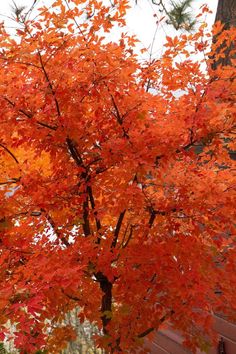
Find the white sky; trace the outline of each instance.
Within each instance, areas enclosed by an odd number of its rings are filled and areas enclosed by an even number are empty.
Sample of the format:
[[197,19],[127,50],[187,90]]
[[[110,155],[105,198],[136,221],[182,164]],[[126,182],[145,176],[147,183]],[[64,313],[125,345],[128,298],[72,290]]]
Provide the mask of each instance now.
[[[140,41],[140,47],[150,47],[155,33],[156,32],[155,42],[153,48],[153,57],[159,57],[163,48],[163,44],[165,40],[166,35],[171,36],[178,34],[173,28],[172,26],[165,25],[161,23],[157,27],[156,20],[162,16],[158,12],[158,7],[152,4],[151,0],[138,0],[135,6],[135,0],[129,0],[133,7],[128,11],[127,22],[127,31],[131,34],[135,34]],[[210,26],[213,24],[218,0],[195,0],[193,4],[195,14],[199,14],[199,7],[206,3],[213,12],[213,14],[206,17],[206,21]],[[9,27],[15,25],[1,15],[10,15],[12,0],[0,0],[0,20],[4,20]],[[24,5],[29,8],[32,4],[34,0],[15,0],[16,5]],[[52,3],[52,0],[38,0],[38,5],[40,5]],[[157,17],[154,16],[156,12]]]

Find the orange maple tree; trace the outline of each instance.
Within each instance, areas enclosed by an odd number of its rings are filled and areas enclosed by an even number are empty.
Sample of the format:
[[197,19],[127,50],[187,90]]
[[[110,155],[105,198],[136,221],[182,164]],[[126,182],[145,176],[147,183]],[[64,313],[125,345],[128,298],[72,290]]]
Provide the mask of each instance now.
[[[203,24],[195,34],[167,39],[166,49],[161,59],[140,63],[134,52],[136,39],[124,33],[118,42],[106,41],[107,35],[114,25],[122,27],[128,5],[126,0],[115,0],[112,8],[94,0],[56,0],[51,8],[42,7],[35,18],[27,14],[18,16],[17,36],[8,34],[2,23],[0,31],[0,103],[1,227],[0,315],[1,339],[11,337],[5,323],[9,321],[15,326],[14,343],[22,352],[32,353],[41,348],[58,354],[60,346],[73,337],[73,332],[58,326],[69,311],[76,307],[81,308],[79,316],[97,324],[103,334],[96,343],[111,353],[134,353],[143,343],[143,338],[169,321],[174,328],[182,332],[193,351],[215,336],[212,329],[212,314],[217,311],[235,319],[236,299],[234,285],[236,280],[235,257],[235,169],[231,153],[234,149],[236,73],[235,67],[218,67],[213,73],[212,62],[224,56],[224,51],[235,38],[235,30],[225,31],[219,36],[222,27],[218,22],[212,34],[217,38],[210,50],[208,44],[212,37]],[[203,53],[203,61],[193,61],[189,55]]]

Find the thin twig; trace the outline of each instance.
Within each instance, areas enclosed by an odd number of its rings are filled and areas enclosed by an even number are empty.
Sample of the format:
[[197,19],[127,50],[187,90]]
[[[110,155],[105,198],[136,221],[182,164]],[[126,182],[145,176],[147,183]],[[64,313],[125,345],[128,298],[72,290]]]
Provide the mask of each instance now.
[[19,163],[19,162],[15,155],[10,151],[7,147],[0,143],[0,147],[2,147],[14,160],[18,165]]

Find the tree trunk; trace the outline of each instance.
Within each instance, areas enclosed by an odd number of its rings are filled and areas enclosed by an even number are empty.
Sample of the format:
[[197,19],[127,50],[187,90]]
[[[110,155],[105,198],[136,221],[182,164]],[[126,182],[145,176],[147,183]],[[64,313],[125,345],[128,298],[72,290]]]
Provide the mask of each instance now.
[[224,29],[228,29],[231,27],[236,27],[236,1],[234,0],[219,0],[216,14],[215,22],[218,21],[222,21],[220,22],[224,23]]
[[[218,5],[215,20],[215,22],[220,21],[223,25],[224,23],[223,32],[224,30],[228,30],[231,28],[236,27],[236,0],[218,0]],[[224,51],[225,55],[225,57],[213,62],[212,67],[215,70],[220,65],[224,66],[231,65],[231,61],[230,58],[232,58],[232,53],[231,55],[232,50],[235,50],[235,43],[231,42],[230,46]],[[224,44],[219,48],[219,52],[221,50],[224,45]],[[213,42],[217,40],[218,39],[214,37]]]

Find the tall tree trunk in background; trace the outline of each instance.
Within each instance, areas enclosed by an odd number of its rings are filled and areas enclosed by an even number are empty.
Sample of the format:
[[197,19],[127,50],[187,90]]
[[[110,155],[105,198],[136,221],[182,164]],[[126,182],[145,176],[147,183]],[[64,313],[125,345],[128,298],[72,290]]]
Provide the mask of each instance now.
[[[215,22],[220,21],[225,25],[224,26],[223,30],[228,30],[233,27],[236,27],[236,0],[218,0],[218,5],[215,20]],[[212,64],[212,68],[215,69],[220,65],[226,66],[227,65],[231,65],[230,54],[235,48],[235,43],[232,42],[230,46],[225,51],[225,58],[222,58],[216,61]]]
[[215,21],[220,21],[225,24],[224,29],[228,29],[231,27],[236,27],[236,1],[234,0],[219,0],[217,9]]

